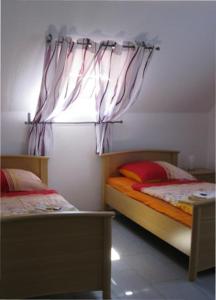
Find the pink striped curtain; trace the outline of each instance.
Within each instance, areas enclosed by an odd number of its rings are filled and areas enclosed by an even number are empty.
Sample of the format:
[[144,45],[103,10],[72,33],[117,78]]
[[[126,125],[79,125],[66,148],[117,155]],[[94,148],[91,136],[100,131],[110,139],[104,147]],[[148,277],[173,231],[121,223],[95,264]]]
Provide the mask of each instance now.
[[98,44],[87,39],[82,47],[67,37],[57,41],[51,41],[46,44],[43,72],[41,87],[36,113],[29,131],[28,140],[28,153],[32,155],[45,155],[49,154],[52,147],[53,140],[52,127],[51,122],[60,114],[71,106],[74,102],[79,100],[87,92],[95,103],[96,122],[100,124],[96,124],[96,150],[98,154],[109,151],[111,146],[111,124],[106,122],[111,122],[120,118],[133,104],[137,99],[141,89],[146,68],[153,53],[153,48],[146,48],[142,46],[126,47],[115,44],[112,48],[113,42],[111,41],[102,42]]
[[28,140],[28,153],[31,155],[45,155],[49,154],[52,148],[53,140],[52,126],[51,123],[55,117],[57,117],[62,112],[69,108],[73,103],[73,102],[81,97],[82,87],[85,76],[86,73],[92,63],[92,57],[94,56],[95,44],[92,44],[92,48],[90,50],[87,45],[85,46],[81,46],[73,42],[71,38],[63,38],[57,41],[52,41],[46,44],[43,72],[41,87],[36,113],[31,127],[29,131]]
[[104,80],[99,79],[98,84],[100,88],[96,98],[97,122],[101,123],[96,126],[97,151],[98,155],[104,152],[109,152],[111,148],[111,128],[112,124],[110,122],[119,119],[136,101],[140,93],[143,82],[145,72],[153,53],[153,48],[146,48],[142,46],[136,46],[133,48],[124,48],[118,45],[114,48],[108,47],[100,50],[102,53],[98,62],[101,73]]

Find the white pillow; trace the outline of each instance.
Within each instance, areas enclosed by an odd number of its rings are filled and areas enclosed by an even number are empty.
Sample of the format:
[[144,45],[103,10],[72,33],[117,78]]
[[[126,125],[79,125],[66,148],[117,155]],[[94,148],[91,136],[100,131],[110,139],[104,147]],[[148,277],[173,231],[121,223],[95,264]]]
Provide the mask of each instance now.
[[171,179],[183,179],[192,180],[196,180],[196,178],[186,171],[167,162],[161,161],[157,161],[155,162],[162,166],[167,174],[168,180]]

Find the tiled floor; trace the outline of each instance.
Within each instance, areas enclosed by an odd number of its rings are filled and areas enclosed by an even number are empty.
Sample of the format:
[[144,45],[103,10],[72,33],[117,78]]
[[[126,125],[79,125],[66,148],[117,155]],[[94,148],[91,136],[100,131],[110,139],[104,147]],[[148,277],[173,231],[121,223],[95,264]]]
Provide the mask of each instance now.
[[186,256],[181,253],[132,222],[122,216],[117,216],[113,223],[113,248],[119,253],[120,259],[112,262],[112,294],[113,298],[130,299],[179,299],[190,300],[194,299],[199,300],[215,299],[214,295],[215,291],[215,271],[211,270],[199,273],[197,280],[194,282],[187,281],[187,272],[188,260]]
[[[155,237],[151,234],[129,220],[122,216],[118,215],[113,222],[113,248],[117,258],[112,263],[112,299],[138,299],[143,300],[147,299],[192,300],[211,300],[215,299],[215,271],[211,270],[199,273],[197,280],[194,282],[187,281],[187,268],[188,262],[187,257],[164,242]],[[74,295],[61,295],[48,298],[73,299],[101,299],[101,293],[95,292],[93,293]]]

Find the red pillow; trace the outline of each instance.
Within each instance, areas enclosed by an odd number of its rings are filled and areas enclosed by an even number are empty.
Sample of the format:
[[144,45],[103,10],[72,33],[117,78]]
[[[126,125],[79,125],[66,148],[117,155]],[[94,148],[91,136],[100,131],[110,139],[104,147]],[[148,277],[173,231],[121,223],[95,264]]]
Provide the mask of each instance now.
[[119,172],[123,175],[129,178],[133,179],[138,182],[157,182],[167,180],[167,174],[163,167],[156,163],[152,161],[146,161],[148,160],[144,161],[141,161],[130,163],[125,164],[119,167]]
[[2,169],[0,172],[1,186],[1,192],[8,192],[9,190],[9,186],[7,180],[7,179],[4,172],[3,171]]

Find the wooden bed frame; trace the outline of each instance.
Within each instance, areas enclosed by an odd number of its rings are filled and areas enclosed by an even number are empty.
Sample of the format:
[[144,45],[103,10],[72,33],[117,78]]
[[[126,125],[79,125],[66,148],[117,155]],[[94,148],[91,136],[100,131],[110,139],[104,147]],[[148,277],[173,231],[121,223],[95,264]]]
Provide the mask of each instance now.
[[[102,290],[104,299],[110,299],[111,263],[111,220],[114,214],[111,212],[80,212],[59,212],[24,216],[15,216],[5,217],[1,219],[1,233],[0,298],[23,298],[75,292],[81,292],[93,290]],[[22,156],[1,156],[1,168],[20,168],[32,171],[41,178],[44,183],[48,183],[47,170],[48,157]]]
[[110,206],[138,224],[187,255],[189,258],[189,280],[194,281],[197,276],[197,272],[208,269],[215,266],[215,201],[200,201],[193,205],[193,212],[192,229],[163,214],[158,212],[142,203],[135,201],[126,195],[106,184],[108,177],[115,176],[120,176],[117,169],[121,164],[141,160],[156,160],[165,161],[177,165],[178,151],[150,150],[141,150],[139,151],[118,152],[105,154],[102,155],[104,180],[103,191],[103,197],[105,206]]

